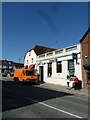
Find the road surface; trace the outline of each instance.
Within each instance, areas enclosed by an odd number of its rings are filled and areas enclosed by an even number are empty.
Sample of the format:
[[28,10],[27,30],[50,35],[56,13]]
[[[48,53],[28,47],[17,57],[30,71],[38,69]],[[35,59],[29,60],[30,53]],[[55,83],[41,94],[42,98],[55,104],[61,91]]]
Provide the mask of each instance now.
[[0,82],[2,81],[2,112],[3,110],[2,117],[5,118],[76,118],[74,119],[78,118],[82,119],[83,118],[88,118],[88,102],[89,100],[87,96],[80,96],[66,93],[59,91],[58,93],[57,91],[44,88],[43,88],[39,85],[30,84],[28,83],[24,84],[18,83],[13,82],[13,80],[9,78],[4,78],[3,80],[0,80]]

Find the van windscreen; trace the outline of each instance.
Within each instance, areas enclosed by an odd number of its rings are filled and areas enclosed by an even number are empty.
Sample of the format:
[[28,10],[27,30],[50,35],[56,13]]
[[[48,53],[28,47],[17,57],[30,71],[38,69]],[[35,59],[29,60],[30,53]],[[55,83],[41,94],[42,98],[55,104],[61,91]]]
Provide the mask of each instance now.
[[34,75],[34,71],[26,70],[26,76],[33,76]]

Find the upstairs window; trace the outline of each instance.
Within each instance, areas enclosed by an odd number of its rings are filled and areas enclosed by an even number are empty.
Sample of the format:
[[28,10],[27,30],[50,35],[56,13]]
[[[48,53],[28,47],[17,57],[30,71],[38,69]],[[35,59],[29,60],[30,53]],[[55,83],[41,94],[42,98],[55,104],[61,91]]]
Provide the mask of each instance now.
[[33,58],[31,58],[31,63],[33,63]]
[[29,56],[31,56],[31,52],[29,52]]
[[63,62],[59,61],[55,64],[57,64],[57,68],[55,69],[57,69],[57,73],[62,73],[62,63]]
[[28,64],[28,59],[27,61],[27,66]]

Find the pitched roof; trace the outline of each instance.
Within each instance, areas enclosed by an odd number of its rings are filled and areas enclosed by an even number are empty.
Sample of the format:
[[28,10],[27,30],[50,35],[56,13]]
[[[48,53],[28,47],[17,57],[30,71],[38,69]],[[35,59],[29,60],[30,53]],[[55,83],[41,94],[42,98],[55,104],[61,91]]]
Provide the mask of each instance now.
[[29,51],[34,50],[37,56],[38,55],[43,54],[49,52],[56,50],[57,49],[51,48],[50,48],[43,46],[35,45],[37,46],[35,46],[30,50],[27,52],[31,52]]
[[17,63],[12,61],[4,60],[0,60],[0,65],[10,66],[23,67],[25,65],[22,63]]
[[12,61],[4,60],[0,60],[0,65],[13,65],[15,63]]
[[90,31],[90,26],[88,29],[81,39],[80,42],[81,43]]

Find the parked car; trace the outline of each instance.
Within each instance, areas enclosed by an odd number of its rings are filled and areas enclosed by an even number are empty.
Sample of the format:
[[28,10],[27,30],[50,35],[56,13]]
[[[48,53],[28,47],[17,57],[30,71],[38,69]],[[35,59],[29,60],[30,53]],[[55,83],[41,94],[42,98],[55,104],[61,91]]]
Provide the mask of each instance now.
[[4,72],[8,74],[10,74],[10,69],[5,69]]
[[7,73],[2,73],[2,77],[6,77],[7,75]]

